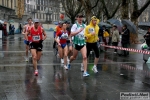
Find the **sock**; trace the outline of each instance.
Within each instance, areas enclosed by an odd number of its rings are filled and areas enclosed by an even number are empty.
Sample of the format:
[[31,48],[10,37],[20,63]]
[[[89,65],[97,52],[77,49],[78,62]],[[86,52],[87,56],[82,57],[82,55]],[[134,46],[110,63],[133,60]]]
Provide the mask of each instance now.
[[96,68],[98,66],[95,65],[92,67]]

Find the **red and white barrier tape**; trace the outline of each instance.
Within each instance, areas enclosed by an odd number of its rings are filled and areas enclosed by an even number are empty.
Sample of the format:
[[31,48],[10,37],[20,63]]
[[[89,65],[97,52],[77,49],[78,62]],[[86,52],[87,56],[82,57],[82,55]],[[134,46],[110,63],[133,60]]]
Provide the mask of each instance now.
[[139,50],[131,48],[126,48],[114,46],[110,46],[103,44],[100,45],[108,48],[109,48],[122,50],[134,52],[146,54],[150,54],[150,51],[143,50]]

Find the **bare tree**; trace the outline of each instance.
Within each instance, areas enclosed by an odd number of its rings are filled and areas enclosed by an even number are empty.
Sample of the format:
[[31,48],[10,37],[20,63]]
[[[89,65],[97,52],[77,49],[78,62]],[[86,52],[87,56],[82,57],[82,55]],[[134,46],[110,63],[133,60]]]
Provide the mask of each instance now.
[[94,0],[77,0],[80,1],[84,8],[84,10],[86,17],[85,15],[87,23],[89,22],[92,15],[93,15],[92,11],[98,4],[100,0],[96,0],[97,1],[93,2]]
[[145,4],[139,9],[138,4],[138,0],[133,0],[133,8],[134,6],[133,11],[131,17],[131,21],[133,21],[137,26],[137,20],[138,18],[142,13],[149,5],[150,4],[150,0],[147,0]]
[[75,21],[75,18],[77,14],[83,11],[83,7],[80,1],[79,3],[77,0],[61,0],[61,2],[65,11],[66,15],[70,18],[72,23],[76,22]]
[[[106,19],[110,19],[110,18],[114,17],[118,10],[121,6],[121,1],[119,0],[110,0],[112,1],[108,0],[101,0],[102,5],[103,9],[102,7],[104,15],[106,18]],[[106,6],[106,4],[107,4],[107,5]]]

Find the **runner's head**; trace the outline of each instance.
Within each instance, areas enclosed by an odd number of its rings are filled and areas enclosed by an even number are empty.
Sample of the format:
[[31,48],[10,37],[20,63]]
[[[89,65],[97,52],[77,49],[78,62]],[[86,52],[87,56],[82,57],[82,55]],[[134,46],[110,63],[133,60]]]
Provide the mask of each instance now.
[[28,20],[27,18],[28,24],[32,24],[32,18],[28,18]]
[[92,16],[94,17],[91,17],[91,23],[95,26],[96,25],[98,20],[96,16]]
[[61,27],[62,27],[63,23],[62,21],[59,21],[58,26]]
[[65,23],[62,24],[62,29],[65,30],[66,30],[67,26],[67,24]]
[[65,22],[67,25],[68,28],[70,26],[70,22],[68,21],[66,21]]
[[82,23],[83,19],[83,15],[82,14],[78,14],[76,17],[78,23]]
[[37,18],[36,20],[35,18],[34,23],[35,28],[38,28],[39,24],[39,20]]

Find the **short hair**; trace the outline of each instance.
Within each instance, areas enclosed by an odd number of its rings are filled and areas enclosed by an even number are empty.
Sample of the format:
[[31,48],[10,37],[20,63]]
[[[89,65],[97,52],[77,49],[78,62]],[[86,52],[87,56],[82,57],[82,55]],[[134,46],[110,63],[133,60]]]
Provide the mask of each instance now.
[[30,18],[27,19],[27,21],[32,20],[31,16]]
[[79,13],[79,15],[78,13],[76,17],[83,17],[83,14]]
[[122,25],[126,28],[127,28],[127,25],[126,24]]

